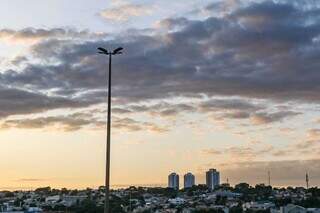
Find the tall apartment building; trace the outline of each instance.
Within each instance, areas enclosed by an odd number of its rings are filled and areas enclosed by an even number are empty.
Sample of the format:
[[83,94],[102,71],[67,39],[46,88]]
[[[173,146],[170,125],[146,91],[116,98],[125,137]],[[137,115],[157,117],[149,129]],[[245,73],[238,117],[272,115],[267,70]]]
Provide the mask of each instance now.
[[210,170],[206,172],[206,184],[209,189],[213,190],[215,187],[220,185],[220,173],[215,169],[210,169]]
[[195,185],[195,177],[192,173],[188,173],[184,175],[184,188],[190,188]]
[[171,173],[168,177],[168,187],[171,188],[178,190],[179,188],[179,175],[175,173]]

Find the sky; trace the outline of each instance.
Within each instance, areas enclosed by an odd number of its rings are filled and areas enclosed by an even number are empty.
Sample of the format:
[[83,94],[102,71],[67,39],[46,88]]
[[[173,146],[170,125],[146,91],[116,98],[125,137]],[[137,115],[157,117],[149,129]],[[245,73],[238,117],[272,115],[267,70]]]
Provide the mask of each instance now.
[[168,173],[177,172],[181,177],[188,172],[194,173],[198,184],[204,183],[205,171],[213,167],[220,171],[221,182],[228,180],[233,185],[243,181],[252,184],[267,183],[269,170],[273,186],[305,186],[305,175],[308,171],[311,186],[320,185],[320,82],[320,3],[315,0],[189,0],[182,1],[130,0],[91,1],[81,0],[29,0],[27,5],[23,0],[3,0],[0,13],[0,66],[0,189],[31,189],[44,186],[75,188],[97,187],[103,185],[105,164],[107,59],[97,53],[96,48],[101,46],[111,50],[120,46],[124,47],[124,54],[113,58],[113,78],[111,162],[111,183],[113,187],[132,185],[166,185]]

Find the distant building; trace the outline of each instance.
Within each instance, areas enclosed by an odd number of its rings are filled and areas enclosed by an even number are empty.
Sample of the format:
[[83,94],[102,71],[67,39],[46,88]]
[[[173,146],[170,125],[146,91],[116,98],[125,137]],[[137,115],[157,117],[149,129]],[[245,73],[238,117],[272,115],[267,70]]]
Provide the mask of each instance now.
[[65,195],[67,196],[63,196],[62,201],[61,203],[66,206],[69,207],[73,205],[75,205],[79,203],[80,203],[88,197],[84,195]]
[[25,212],[28,213],[42,213],[43,212],[41,208],[37,207],[29,207],[27,211]]
[[186,203],[186,200],[182,198],[176,197],[178,198],[169,199],[168,202],[175,205],[180,205]]
[[275,208],[275,204],[269,201],[259,201],[255,202],[251,201],[253,202],[248,202],[243,204],[242,207],[244,211],[250,210],[257,211],[261,211],[270,209]]
[[175,189],[179,189],[179,175],[175,173],[171,173],[168,177],[168,187],[171,188]]
[[280,208],[280,209],[273,208],[270,212],[273,213],[316,213],[320,212],[319,209],[313,208],[308,208],[308,209],[301,206],[296,205],[292,204],[288,204],[288,205],[281,207]]
[[192,173],[188,173],[184,175],[184,188],[190,188],[195,185],[195,177]]
[[49,197],[45,198],[45,202],[51,204],[53,204],[59,202],[61,198],[60,195],[56,195],[52,196],[47,196]]
[[286,205],[288,206],[282,207],[280,209],[280,213],[306,213],[307,211],[307,209],[303,207],[297,205],[291,204]]
[[206,172],[206,184],[209,189],[214,189],[215,187],[220,185],[220,173],[215,169],[210,169],[210,170]]

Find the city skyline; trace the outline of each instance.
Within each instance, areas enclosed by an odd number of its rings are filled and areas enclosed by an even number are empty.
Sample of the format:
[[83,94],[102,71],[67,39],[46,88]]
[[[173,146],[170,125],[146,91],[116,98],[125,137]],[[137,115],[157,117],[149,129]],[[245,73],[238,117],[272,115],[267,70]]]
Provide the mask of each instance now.
[[307,178],[310,186],[320,186],[320,90],[319,83],[320,27],[319,22],[320,4],[315,1],[299,0],[189,0],[182,2],[174,2],[167,0],[124,0],[98,1],[32,0],[22,6],[21,0],[3,0],[0,9],[0,17],[3,21],[0,27],[0,172],[0,189],[36,188],[46,186],[57,188],[96,188],[104,184],[106,122],[106,67],[109,62],[95,53],[98,46],[113,49],[120,46],[125,48],[125,54],[113,60],[113,71],[111,185],[143,185],[166,184],[168,173],[185,174],[190,171],[196,176],[196,183],[205,183],[207,168],[217,168],[221,174],[221,182],[228,182],[232,185],[242,182],[251,184],[268,183],[268,170],[271,174],[271,185],[276,186],[305,186]]

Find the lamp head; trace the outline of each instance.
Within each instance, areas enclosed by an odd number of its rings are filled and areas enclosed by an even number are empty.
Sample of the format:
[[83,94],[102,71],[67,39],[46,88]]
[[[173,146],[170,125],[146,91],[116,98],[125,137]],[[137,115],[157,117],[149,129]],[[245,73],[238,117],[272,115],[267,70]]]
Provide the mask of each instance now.
[[97,53],[101,54],[105,54],[108,55],[109,53],[105,48],[99,47],[100,48],[96,48],[100,51]]
[[122,52],[120,52],[124,49],[121,47],[120,47],[116,49],[111,53],[114,55],[118,54],[122,54]]

